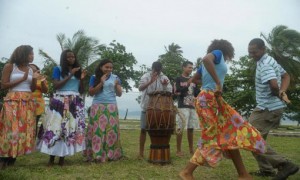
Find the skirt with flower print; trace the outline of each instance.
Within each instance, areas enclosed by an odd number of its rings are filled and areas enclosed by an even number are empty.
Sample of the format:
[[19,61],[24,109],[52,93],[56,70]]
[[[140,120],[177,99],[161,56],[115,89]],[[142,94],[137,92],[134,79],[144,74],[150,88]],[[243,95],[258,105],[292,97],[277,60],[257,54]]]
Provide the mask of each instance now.
[[51,155],[56,156],[62,157],[72,155],[78,152],[85,150],[85,116],[83,99],[78,95],[65,95],[55,94],[53,98],[50,99],[49,107],[47,109],[45,115],[42,119],[42,124],[39,129],[38,135],[37,148],[43,153]]
[[35,113],[34,103],[31,92],[8,92],[4,98],[4,102],[3,107],[0,114],[0,157],[12,157],[14,158],[21,155],[28,154],[34,151],[35,147],[35,120],[34,111]]
[[196,109],[199,119],[201,130],[201,135],[198,143],[198,147],[195,152],[193,156],[190,160],[191,163],[198,165],[207,165],[212,167],[216,167],[222,158],[223,156],[230,158],[227,150],[242,149],[252,151],[256,153],[264,153],[266,150],[266,144],[264,140],[258,131],[250,124],[246,121],[228,104],[225,101],[221,96],[217,97],[215,96],[213,91],[202,90],[199,94],[196,100]]
[[103,162],[112,160],[116,160],[120,159],[123,155],[120,139],[119,118],[118,110],[116,104],[92,104],[90,111],[90,116],[86,135],[87,145],[86,154],[88,162],[89,161]]

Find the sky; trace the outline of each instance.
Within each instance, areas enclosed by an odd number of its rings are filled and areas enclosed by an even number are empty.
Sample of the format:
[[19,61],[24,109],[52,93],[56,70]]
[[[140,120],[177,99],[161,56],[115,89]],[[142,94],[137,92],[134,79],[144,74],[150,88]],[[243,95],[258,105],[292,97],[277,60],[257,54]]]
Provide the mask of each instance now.
[[138,61],[137,66],[143,64],[150,66],[160,55],[165,53],[165,46],[175,43],[181,46],[184,57],[193,62],[199,57],[203,57],[210,42],[214,39],[225,39],[230,41],[235,49],[236,59],[247,54],[247,44],[253,38],[259,37],[261,33],[268,34],[276,25],[285,25],[292,29],[300,31],[300,0],[253,0],[249,1],[243,0],[153,0],[149,1],[143,0],[48,0],[0,0],[0,58],[4,57],[9,58],[15,48],[23,44],[29,44],[34,48],[35,58],[34,63],[43,68],[43,59],[38,54],[38,49],[42,49],[58,61],[61,51],[55,36],[59,33],[64,33],[67,37],[71,37],[79,30],[84,30],[86,34],[99,40],[101,44],[108,44],[114,40],[124,45],[127,51],[132,53]]
[[[138,62],[137,66],[144,64],[150,66],[160,55],[165,53],[165,47],[173,43],[178,44],[182,49],[184,57],[193,62],[199,57],[204,57],[207,48],[213,39],[225,39],[230,41],[235,49],[235,60],[242,56],[247,55],[247,47],[250,40],[257,37],[262,33],[267,34],[277,25],[285,25],[300,32],[300,0],[295,0],[0,0],[0,58],[4,57],[9,58],[15,48],[26,43],[34,48],[35,57],[34,62],[42,69],[44,60],[38,54],[38,50],[42,49],[58,62],[61,50],[56,38],[56,34],[63,33],[70,38],[79,30],[84,30],[86,34],[99,40],[101,44],[108,44],[114,40],[124,45],[127,51],[133,54]],[[139,110],[139,106],[135,99],[139,93],[130,92],[117,99],[120,112],[128,108],[128,101],[132,101],[129,111]]]

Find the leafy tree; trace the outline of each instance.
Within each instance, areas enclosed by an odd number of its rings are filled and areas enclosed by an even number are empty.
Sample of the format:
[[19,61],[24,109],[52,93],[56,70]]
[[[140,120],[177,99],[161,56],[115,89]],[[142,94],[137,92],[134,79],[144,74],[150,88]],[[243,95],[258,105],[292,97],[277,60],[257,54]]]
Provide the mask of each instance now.
[[163,69],[164,74],[169,78],[173,85],[176,78],[176,77],[180,75],[182,71],[182,67],[181,66],[183,62],[187,60],[187,59],[184,58],[182,54],[183,52],[180,46],[174,43],[171,44],[167,47],[169,48],[165,47],[165,49],[166,53],[159,56],[159,61],[162,63]]
[[272,31],[267,35],[261,33],[261,35],[265,40],[269,46],[267,49],[269,54],[280,64],[281,64],[284,69],[290,74],[292,83],[290,84],[294,84],[294,82],[299,80],[300,74],[300,70],[299,72],[300,66],[300,34],[298,31],[290,29],[286,26],[280,25],[272,29]]
[[[113,61],[113,65],[114,73],[119,76],[122,82],[122,86],[125,90],[127,92],[132,89],[130,82],[130,80],[134,81],[136,82],[139,78],[140,73],[133,68],[133,66],[138,63],[132,53],[126,52],[126,47],[123,45],[119,43],[114,40],[108,45],[110,46],[99,46],[98,49],[98,55],[103,59],[107,58],[112,60]],[[95,69],[95,68],[99,62],[100,61],[96,61],[90,65],[88,69],[89,71],[94,73]]]
[[256,105],[255,94],[255,71],[256,63],[252,60],[247,57],[249,56],[243,56],[245,57],[241,57],[239,61],[232,61],[232,65],[231,65],[230,69],[232,73],[231,74],[226,76],[225,79],[224,88],[224,92],[223,96],[229,104],[233,106],[242,115],[248,117],[253,109]]
[[[99,58],[98,51],[99,47],[100,47],[104,46],[97,44],[100,42],[94,38],[90,37],[85,34],[83,30],[79,30],[74,34],[72,38],[66,38],[65,34],[61,33],[56,36],[57,40],[60,45],[61,50],[69,49],[73,51],[77,58],[77,59],[83,68],[88,68],[95,60]],[[59,63],[60,59],[60,55],[58,55],[58,59],[56,60],[49,55],[44,51],[40,49],[39,50],[39,55],[41,55],[45,60],[44,68],[42,69],[42,73],[46,75],[49,83],[49,93],[53,93],[54,89],[53,90],[52,77],[52,73],[53,67],[57,66]],[[87,86],[88,88],[88,79],[91,74],[93,74],[93,72],[88,71],[88,76],[84,83],[86,88]]]

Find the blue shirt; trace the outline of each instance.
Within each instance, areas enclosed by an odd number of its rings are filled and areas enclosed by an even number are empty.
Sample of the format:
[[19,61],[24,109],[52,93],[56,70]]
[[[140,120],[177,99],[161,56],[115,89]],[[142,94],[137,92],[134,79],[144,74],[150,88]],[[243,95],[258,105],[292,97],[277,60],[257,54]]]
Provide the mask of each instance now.
[[[221,83],[222,87],[223,87],[225,76],[227,72],[227,66],[224,59],[222,51],[218,50],[215,50],[211,52],[215,57],[214,61],[216,73]],[[196,72],[202,76],[202,89],[205,90],[215,90],[216,86],[216,84],[215,82],[209,73],[203,65],[202,64]]]
[[279,87],[280,87],[281,83],[281,76],[287,72],[271,57],[266,54],[257,62],[256,73],[255,84],[256,92],[256,96],[257,108],[262,109],[262,110],[267,109],[270,111],[275,110],[286,107],[285,103],[280,100],[277,96],[272,95],[271,89],[269,84],[269,80],[276,79]]
[[[79,92],[79,90],[80,80],[78,79],[73,75],[71,78],[71,79],[68,80],[64,86],[59,89],[56,90],[60,91],[70,91]],[[55,80],[59,80],[59,81],[64,79],[61,75],[61,68],[60,66],[56,66],[53,71],[52,78]]]
[[[95,94],[93,99],[92,104],[98,104],[102,103],[115,104],[117,103],[116,100],[115,84],[115,80],[118,80],[120,84],[120,80],[117,75],[111,74],[108,79],[104,82],[103,89],[96,94]],[[89,87],[94,87],[95,83],[95,75],[91,76],[89,84]]]

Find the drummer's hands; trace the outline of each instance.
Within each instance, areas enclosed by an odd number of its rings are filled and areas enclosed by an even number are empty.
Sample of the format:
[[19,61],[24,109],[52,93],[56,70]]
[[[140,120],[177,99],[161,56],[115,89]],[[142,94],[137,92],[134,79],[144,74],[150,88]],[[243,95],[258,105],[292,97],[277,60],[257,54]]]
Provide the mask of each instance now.
[[161,79],[161,84],[164,85],[168,85],[169,81],[168,79],[163,79],[162,81]]
[[217,97],[222,95],[222,88],[221,84],[216,84],[216,88],[214,92],[215,96]]

